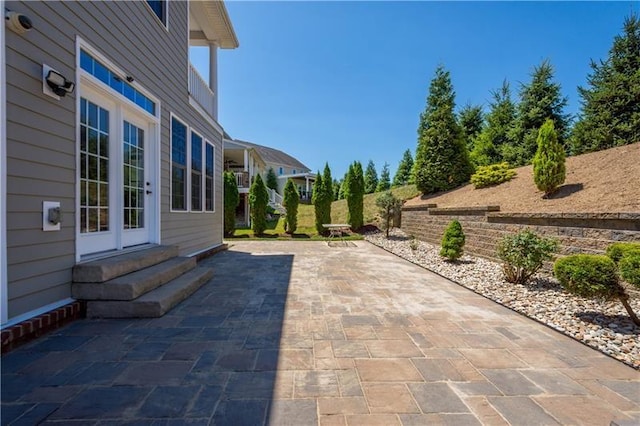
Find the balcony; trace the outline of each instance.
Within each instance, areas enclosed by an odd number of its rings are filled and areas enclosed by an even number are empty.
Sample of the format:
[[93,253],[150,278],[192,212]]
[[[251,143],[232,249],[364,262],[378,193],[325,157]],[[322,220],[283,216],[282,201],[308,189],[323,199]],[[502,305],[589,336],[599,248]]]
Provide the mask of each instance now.
[[192,64],[189,64],[188,89],[191,96],[200,106],[208,114],[213,118],[217,120],[217,104],[215,94],[211,89]]
[[238,188],[249,188],[250,186],[250,182],[249,173],[247,172],[233,172],[236,178],[236,183]]

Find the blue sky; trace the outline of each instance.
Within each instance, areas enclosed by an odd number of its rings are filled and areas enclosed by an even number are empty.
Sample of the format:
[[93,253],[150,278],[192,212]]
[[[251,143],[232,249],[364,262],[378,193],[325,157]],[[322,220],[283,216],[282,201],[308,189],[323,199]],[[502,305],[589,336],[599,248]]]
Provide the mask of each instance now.
[[[423,111],[430,81],[438,64],[450,71],[456,94],[457,109],[467,103],[488,105],[491,90],[498,88],[504,79],[509,80],[515,100],[521,83],[529,82],[532,68],[546,58],[554,65],[556,79],[569,102],[566,112],[574,114],[580,110],[576,86],[585,84],[591,59],[604,59],[630,10],[639,11],[638,3],[628,2],[263,2],[227,1],[226,5],[240,43],[237,50],[222,50],[219,54],[219,121],[232,137],[280,149],[297,158],[313,170],[321,169],[328,160],[334,177],[342,177],[351,162],[373,160],[379,174],[384,163],[389,162],[392,178],[405,149],[415,152],[419,115]],[[208,76],[206,52],[192,50],[192,61],[204,76]]]

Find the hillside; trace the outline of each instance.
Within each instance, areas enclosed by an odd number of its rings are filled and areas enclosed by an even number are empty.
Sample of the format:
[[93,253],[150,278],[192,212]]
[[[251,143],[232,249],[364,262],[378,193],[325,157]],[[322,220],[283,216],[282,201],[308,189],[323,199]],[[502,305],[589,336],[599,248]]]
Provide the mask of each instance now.
[[543,212],[547,213],[576,212],[640,212],[640,142],[607,150],[567,158],[566,164],[567,174],[565,182],[557,193],[550,199],[542,199],[542,192],[538,191],[533,181],[532,166],[518,167],[516,177],[510,181],[494,187],[475,189],[471,183],[451,191],[412,198],[405,205],[416,205],[434,203],[439,207],[453,207],[499,205],[502,212]]

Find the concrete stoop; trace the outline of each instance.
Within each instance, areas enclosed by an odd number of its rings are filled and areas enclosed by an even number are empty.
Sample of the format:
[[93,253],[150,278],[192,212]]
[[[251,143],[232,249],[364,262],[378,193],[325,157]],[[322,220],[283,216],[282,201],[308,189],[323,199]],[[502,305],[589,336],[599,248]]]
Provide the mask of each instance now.
[[77,299],[87,301],[87,317],[116,318],[160,317],[192,294],[212,277],[213,272],[211,268],[197,267],[195,257],[178,257],[178,248],[167,246],[155,246],[148,249],[76,265],[73,272],[72,296]]

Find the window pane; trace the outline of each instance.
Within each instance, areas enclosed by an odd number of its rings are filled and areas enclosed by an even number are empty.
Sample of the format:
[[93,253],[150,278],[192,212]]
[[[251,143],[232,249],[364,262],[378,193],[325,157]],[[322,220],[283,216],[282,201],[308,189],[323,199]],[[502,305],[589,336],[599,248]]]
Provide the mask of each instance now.
[[178,210],[186,210],[186,163],[187,131],[186,126],[181,123],[173,117],[172,122],[172,143],[171,147],[172,159],[172,200],[171,204],[173,209]]
[[205,163],[206,182],[205,189],[205,207],[207,211],[214,211],[213,198],[214,195],[213,190],[214,162],[214,147],[208,143],[206,144]]
[[165,17],[165,1],[163,0],[147,0],[147,2],[153,11],[156,15],[162,22],[166,24]]

